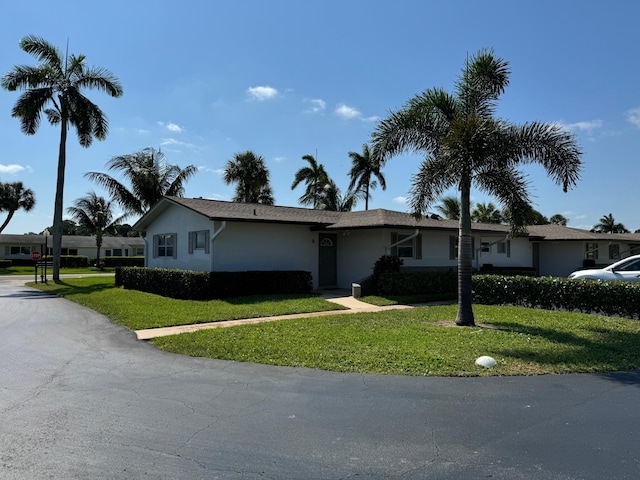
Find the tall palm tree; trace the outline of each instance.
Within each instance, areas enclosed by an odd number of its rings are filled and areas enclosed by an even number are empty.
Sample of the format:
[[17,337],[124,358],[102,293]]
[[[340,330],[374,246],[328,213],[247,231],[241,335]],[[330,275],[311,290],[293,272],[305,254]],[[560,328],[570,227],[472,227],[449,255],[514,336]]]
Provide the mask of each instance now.
[[472,247],[470,203],[471,188],[475,187],[498,198],[501,204],[510,208],[513,232],[523,226],[523,212],[529,204],[528,185],[525,177],[516,167],[521,164],[538,163],[544,167],[551,178],[566,190],[578,181],[581,167],[580,152],[574,137],[555,124],[532,122],[520,126],[494,117],[497,101],[509,82],[510,71],[507,62],[495,56],[492,50],[482,50],[466,61],[452,94],[437,88],[429,89],[409,100],[402,109],[392,113],[379,123],[373,134],[373,147],[383,160],[404,152],[422,152],[426,155],[419,171],[413,178],[411,193],[411,204],[414,215],[418,217],[450,187],[456,187],[460,193],[461,211],[459,230],[458,276],[458,311],[456,321],[457,325],[475,325],[472,303]]
[[386,182],[381,170],[381,163],[377,157],[372,154],[368,144],[364,144],[362,148],[362,153],[352,152],[347,152],[352,161],[352,167],[349,173],[351,180],[348,189],[352,191],[363,191],[365,202],[365,210],[368,210],[368,204],[370,197],[369,189],[374,189],[378,186],[376,180],[372,180],[372,177],[376,177],[383,191],[386,190]]
[[242,153],[236,153],[233,158],[227,162],[223,175],[223,180],[226,184],[237,183],[233,201],[244,203],[259,203],[267,205],[274,205],[274,200],[273,193],[270,184],[270,176],[263,157],[258,155],[251,151],[246,151]]
[[435,206],[435,209],[442,214],[445,218],[453,220],[460,220],[460,201],[457,197],[453,196],[446,196],[441,199],[441,204]]
[[300,205],[309,205],[316,209],[320,208],[323,203],[323,199],[325,188],[329,183],[329,177],[323,165],[318,163],[316,159],[311,155],[305,155],[301,158],[308,162],[309,166],[304,167],[296,172],[291,188],[293,190],[303,181],[306,185],[306,189],[304,193],[299,199]]
[[100,67],[87,67],[85,63],[86,55],[61,54],[58,49],[44,39],[34,36],[26,36],[20,42],[20,48],[38,59],[40,63],[36,66],[16,66],[1,78],[2,87],[10,91],[24,90],[12,110],[12,116],[20,119],[22,132],[29,135],[36,134],[43,112],[51,125],[60,125],[60,136],[53,224],[53,280],[59,282],[60,259],[62,236],[63,197],[66,159],[66,141],[69,127],[75,128],[81,147],[90,147],[94,138],[101,140],[106,138],[108,131],[108,121],[101,109],[81,93],[84,88],[94,88],[114,97],[120,97],[124,92],[117,78],[107,69]]
[[197,166],[191,165],[183,169],[176,165],[168,164],[165,155],[160,151],[149,147],[137,152],[113,157],[107,164],[107,169],[118,172],[128,181],[130,187],[106,173],[100,172],[88,172],[84,176],[95,182],[108,191],[112,199],[120,205],[128,215],[141,215],[145,213],[165,195],[182,197],[184,193],[184,185],[197,171]]
[[0,233],[4,230],[14,216],[15,212],[21,209],[27,212],[32,210],[36,202],[32,189],[25,189],[22,182],[15,182],[13,183],[0,183],[0,212],[7,212],[7,217],[0,227]]
[[615,219],[611,213],[602,217],[601,217],[598,224],[593,227],[593,231],[604,233],[629,233],[629,230],[621,223],[617,223]]
[[110,233],[115,234],[116,232],[115,227],[121,224],[126,215],[124,214],[114,218],[111,202],[91,191],[84,197],[79,198],[74,201],[73,206],[67,208],[67,212],[78,224],[82,228],[90,234],[96,236],[96,265],[100,266],[100,251],[103,241],[103,236]]
[[495,205],[491,202],[485,203],[479,202],[471,213],[471,217],[473,221],[483,223],[493,223],[497,224],[502,223],[503,218],[502,217],[500,210],[496,209]]

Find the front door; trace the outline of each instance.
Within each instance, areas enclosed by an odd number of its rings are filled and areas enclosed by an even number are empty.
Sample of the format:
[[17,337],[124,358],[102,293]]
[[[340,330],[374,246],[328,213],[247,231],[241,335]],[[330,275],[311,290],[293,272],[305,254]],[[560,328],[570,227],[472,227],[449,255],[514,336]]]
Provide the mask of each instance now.
[[337,235],[333,234],[319,233],[319,270],[318,287],[333,287],[337,286]]

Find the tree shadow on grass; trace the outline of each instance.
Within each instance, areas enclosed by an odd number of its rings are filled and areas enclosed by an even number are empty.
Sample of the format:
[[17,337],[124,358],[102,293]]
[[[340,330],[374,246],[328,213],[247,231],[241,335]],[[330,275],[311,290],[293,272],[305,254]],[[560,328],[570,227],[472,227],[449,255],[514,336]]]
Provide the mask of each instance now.
[[558,351],[541,352],[534,347],[530,349],[522,348],[501,348],[497,346],[495,352],[506,357],[516,358],[528,362],[557,366],[560,372],[563,366],[569,366],[569,371],[595,372],[603,378],[625,384],[640,386],[640,347],[640,332],[619,331],[613,328],[591,327],[583,327],[584,336],[560,330],[510,322],[496,322],[500,330],[507,331],[540,338],[566,348],[559,347]]
[[87,285],[74,285],[61,280],[56,283],[49,283],[53,288],[40,292],[65,298],[64,297],[74,294],[90,294],[116,288],[115,283],[99,283]]

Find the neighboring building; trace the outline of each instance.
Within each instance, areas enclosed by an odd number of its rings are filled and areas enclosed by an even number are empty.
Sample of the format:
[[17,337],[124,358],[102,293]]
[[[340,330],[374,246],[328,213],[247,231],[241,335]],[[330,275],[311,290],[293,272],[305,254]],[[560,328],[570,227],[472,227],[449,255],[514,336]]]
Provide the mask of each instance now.
[[[451,270],[457,267],[457,249],[458,221],[435,218],[415,219],[411,214],[381,209],[352,212],[335,212],[302,208],[228,202],[195,198],[164,197],[132,227],[145,233],[146,251],[145,264],[150,267],[177,268],[201,271],[288,270],[302,270],[312,272],[314,287],[338,287],[347,288],[371,274],[374,263],[384,254],[399,255],[404,261],[403,270]],[[554,225],[530,227],[527,235],[509,238],[507,225],[473,223],[474,265],[477,269],[488,263],[496,267],[533,267],[542,275],[564,276],[583,266],[583,259],[594,255],[589,249],[596,248],[597,256],[606,263],[605,255],[613,255],[617,251],[609,243],[618,245],[617,254],[623,257],[640,247],[640,234],[616,235],[598,234]]]
[[[44,252],[45,242],[45,235],[27,234],[23,235],[13,234],[0,234],[0,259],[23,260],[30,260],[32,251]],[[120,256],[144,256],[144,240],[139,237],[120,237],[104,236],[101,248],[101,257]],[[63,235],[62,240],[62,255],[79,255],[95,259],[96,253],[96,240],[94,236],[83,236]],[[52,237],[48,236],[47,240],[48,254],[52,255]]]

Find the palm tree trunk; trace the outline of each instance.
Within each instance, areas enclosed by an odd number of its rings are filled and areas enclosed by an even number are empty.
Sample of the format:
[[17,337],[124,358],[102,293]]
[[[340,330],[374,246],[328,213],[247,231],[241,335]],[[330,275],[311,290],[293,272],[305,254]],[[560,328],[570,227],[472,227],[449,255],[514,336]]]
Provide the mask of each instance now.
[[11,220],[14,215],[15,211],[16,210],[9,210],[8,215],[6,219],[0,227],[0,233],[3,231]]
[[61,249],[63,226],[62,220],[63,210],[63,195],[65,174],[66,156],[67,121],[66,114],[66,110],[64,106],[64,99],[61,99],[62,111],[61,130],[57,176],[56,190],[54,206],[53,229],[53,280],[57,283],[60,279],[61,253]]
[[470,176],[468,173],[462,180],[460,185],[461,193],[461,201],[459,231],[458,272],[458,310],[456,320],[456,324],[460,326],[475,326],[474,315],[472,305],[472,242],[471,227],[470,204],[470,195],[471,183]]

